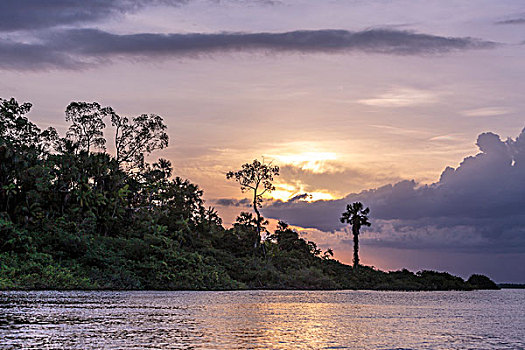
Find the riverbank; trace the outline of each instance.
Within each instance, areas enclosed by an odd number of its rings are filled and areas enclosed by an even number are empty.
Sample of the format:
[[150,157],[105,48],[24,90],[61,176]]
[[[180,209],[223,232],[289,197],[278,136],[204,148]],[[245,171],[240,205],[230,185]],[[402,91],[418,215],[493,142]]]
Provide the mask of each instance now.
[[[49,253],[0,254],[0,290],[202,290],[235,290],[258,289],[285,290],[336,290],[343,289],[366,290],[429,291],[490,289],[500,289],[497,285],[487,277],[473,274],[467,281],[445,272],[425,271],[414,273],[405,269],[398,271],[386,272],[362,265],[357,270],[334,259],[325,259],[310,255],[306,255],[299,259],[292,254],[277,253],[267,257],[257,256],[234,257],[234,253],[207,249],[194,252],[180,251],[165,251],[161,254],[149,254],[145,243],[143,254],[126,254],[125,250],[116,250],[102,244],[106,239],[101,239],[89,246],[81,258],[59,260]],[[125,242],[120,242],[116,247],[123,247]],[[95,251],[105,253],[94,256]]]

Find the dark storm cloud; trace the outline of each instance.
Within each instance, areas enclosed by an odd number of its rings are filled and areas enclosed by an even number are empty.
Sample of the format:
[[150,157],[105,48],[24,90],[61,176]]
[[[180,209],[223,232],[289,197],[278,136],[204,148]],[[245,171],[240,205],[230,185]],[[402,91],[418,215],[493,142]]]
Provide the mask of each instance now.
[[[24,55],[23,60],[27,62],[30,69],[38,65],[42,58],[57,57],[54,67],[59,68],[66,66],[95,64],[105,60],[117,57],[142,58],[163,57],[191,57],[216,53],[238,51],[278,53],[294,52],[301,53],[340,53],[356,51],[396,55],[424,55],[444,53],[460,50],[493,48],[496,43],[470,38],[456,38],[385,29],[378,29],[353,32],[342,30],[330,30],[296,31],[280,33],[227,33],[205,34],[201,33],[187,34],[141,34],[119,35],[93,29],[75,29],[49,32],[39,35],[38,51],[34,54]],[[16,62],[17,51],[10,53],[13,59],[2,63],[5,68],[22,69],[20,64]],[[48,68],[51,63],[42,59],[42,68]]]
[[316,228],[325,231],[333,231],[343,227],[338,220],[348,202],[360,201],[370,207],[373,220],[373,226],[366,237],[368,243],[384,246],[404,248],[454,248],[466,250],[509,251],[522,251],[525,247],[525,157],[525,130],[514,140],[501,141],[499,137],[492,133],[485,133],[478,136],[477,144],[481,152],[475,156],[465,158],[458,168],[447,167],[443,172],[439,181],[430,185],[419,186],[413,181],[404,181],[355,194],[351,194],[340,200],[309,203],[303,202],[275,202],[263,210],[266,217],[283,219],[293,225]]
[[471,38],[454,38],[385,29],[378,29],[353,32],[342,30],[329,30],[295,31],[280,33],[227,33],[205,34],[200,33],[188,34],[141,34],[119,35],[92,29],[81,29],[62,32],[54,37],[63,44],[58,48],[69,49],[87,55],[189,55],[228,51],[236,51],[265,50],[273,52],[342,52],[354,50],[386,54],[409,55],[442,53],[457,50],[492,48],[494,43]]
[[68,68],[78,67],[81,63],[71,59],[68,55],[49,49],[47,46],[40,44],[27,44],[0,39],[0,69],[4,68],[16,70],[39,70],[49,68],[57,68],[55,67]]
[[94,22],[117,15],[129,12],[133,12],[146,5],[165,4],[177,5],[186,1],[182,0],[155,0],[151,1],[145,0],[2,0],[0,3],[0,31],[6,32],[22,30],[29,30],[47,28],[63,25],[70,25],[79,23]]

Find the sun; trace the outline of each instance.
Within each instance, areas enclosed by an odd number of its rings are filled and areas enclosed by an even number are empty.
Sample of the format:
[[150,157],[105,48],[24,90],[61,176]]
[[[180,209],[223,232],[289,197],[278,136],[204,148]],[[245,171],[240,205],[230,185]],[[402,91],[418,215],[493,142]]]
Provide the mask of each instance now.
[[[295,153],[291,152],[282,154],[271,155],[267,156],[281,165],[291,165],[302,170],[309,171],[316,174],[320,174],[329,171],[334,167],[333,162],[338,159],[337,153],[333,152],[308,151]],[[308,186],[300,181],[294,181],[293,183],[279,182],[275,183],[275,190],[268,194],[268,198],[274,200],[287,201],[297,197],[296,201],[302,201],[311,202],[321,200],[328,200],[337,199],[334,195],[326,191],[319,190],[315,191],[307,191]]]

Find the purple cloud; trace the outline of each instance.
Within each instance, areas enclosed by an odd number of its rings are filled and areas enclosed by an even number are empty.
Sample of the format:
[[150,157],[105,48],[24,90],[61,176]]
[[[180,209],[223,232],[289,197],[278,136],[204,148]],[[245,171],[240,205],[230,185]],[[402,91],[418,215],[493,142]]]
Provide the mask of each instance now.
[[145,6],[164,4],[171,5],[177,5],[187,2],[183,0],[91,0],[87,1],[83,0],[2,0],[0,3],[0,32],[10,32],[24,30],[44,29],[59,26],[96,22],[111,17],[135,11]]
[[496,43],[468,37],[447,37],[388,29],[376,29],[353,32],[342,30],[302,30],[278,33],[226,33],[158,34],[144,33],[123,35],[115,34],[95,29],[71,29],[63,30],[45,31],[36,38],[38,42],[34,44],[17,42],[0,38],[0,51],[11,58],[0,61],[0,68],[23,70],[28,69],[66,68],[100,64],[116,58],[146,58],[197,57],[216,53],[245,51],[250,52],[285,53],[341,53],[360,52],[393,55],[428,55],[475,49],[488,49],[496,47]]
[[269,205],[263,210],[265,217],[283,219],[293,225],[315,228],[325,231],[332,231],[344,228],[338,220],[348,202],[360,201],[371,208],[372,226],[363,239],[369,244],[399,248],[417,248],[450,249],[469,251],[512,252],[522,252],[525,246],[525,156],[525,130],[515,139],[501,140],[499,136],[489,132],[479,135],[477,142],[480,152],[475,156],[468,157],[456,168],[447,167],[443,172],[439,181],[429,185],[419,185],[414,181],[402,181],[395,184],[348,195],[340,200],[309,202],[276,202]]

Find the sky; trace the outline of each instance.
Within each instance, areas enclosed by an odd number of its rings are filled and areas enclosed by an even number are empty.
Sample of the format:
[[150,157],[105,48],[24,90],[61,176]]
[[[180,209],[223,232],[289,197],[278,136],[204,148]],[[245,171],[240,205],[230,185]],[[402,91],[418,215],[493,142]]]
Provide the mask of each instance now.
[[[525,282],[525,115],[525,49],[525,2],[499,1],[308,0],[92,0],[4,0],[0,2],[0,97],[33,102],[30,118],[42,127],[53,126],[64,135],[67,128],[63,110],[72,101],[97,101],[128,117],[152,112],[163,116],[170,136],[170,147],[152,155],[171,160],[175,175],[190,179],[204,189],[207,204],[218,209],[228,227],[241,210],[250,210],[236,183],[226,180],[225,173],[257,158],[281,167],[275,190],[266,200],[263,214],[274,222],[285,219],[306,238],[317,242],[323,249],[334,248],[336,258],[351,264],[352,233],[338,221],[347,203],[359,200],[370,207],[372,226],[361,233],[361,263],[387,270],[404,268],[446,271],[466,277],[473,273],[485,273],[498,282]],[[111,140],[111,128],[105,134]]]

